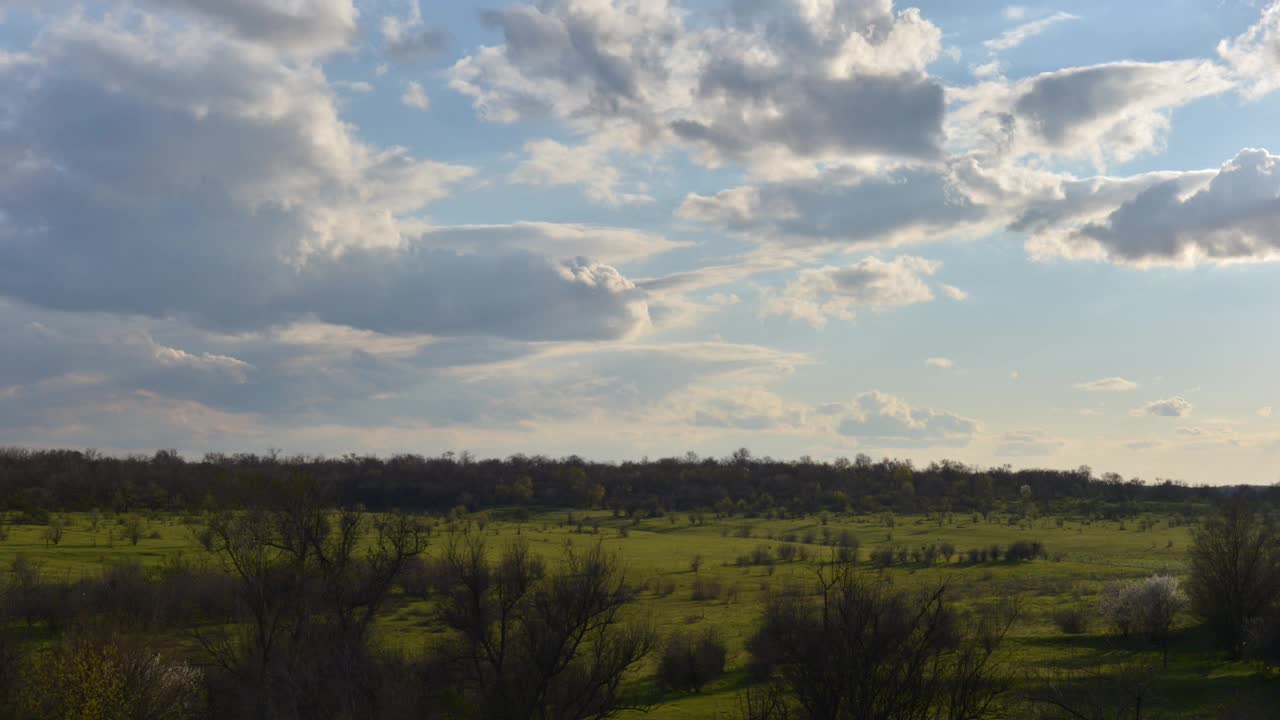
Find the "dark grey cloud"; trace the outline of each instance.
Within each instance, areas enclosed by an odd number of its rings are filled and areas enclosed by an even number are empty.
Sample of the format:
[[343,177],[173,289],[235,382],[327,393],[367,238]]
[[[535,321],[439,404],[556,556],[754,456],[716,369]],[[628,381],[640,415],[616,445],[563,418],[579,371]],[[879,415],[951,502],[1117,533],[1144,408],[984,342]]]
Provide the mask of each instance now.
[[1062,218],[1064,222],[1043,226],[1027,243],[1033,253],[1045,257],[1086,258],[1140,266],[1272,261],[1280,257],[1280,158],[1262,149],[1244,149],[1215,173],[1190,173],[1165,179],[1089,215]]

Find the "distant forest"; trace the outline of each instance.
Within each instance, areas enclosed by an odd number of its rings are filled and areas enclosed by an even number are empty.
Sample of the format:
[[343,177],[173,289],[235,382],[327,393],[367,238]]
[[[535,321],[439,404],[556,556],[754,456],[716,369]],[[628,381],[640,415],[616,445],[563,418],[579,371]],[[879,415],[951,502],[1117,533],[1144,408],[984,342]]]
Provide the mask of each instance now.
[[1071,470],[983,468],[945,460],[921,468],[894,458],[875,461],[865,455],[822,463],[806,458],[791,462],[754,457],[744,448],[725,458],[699,457],[691,453],[678,457],[618,463],[591,462],[575,456],[562,458],[516,455],[503,459],[475,459],[468,454],[322,457],[215,453],[191,462],[172,450],[117,458],[93,451],[0,449],[0,509],[38,515],[53,511],[100,510],[195,510],[254,502],[280,479],[302,477],[321,484],[338,503],[376,510],[448,511],[530,507],[609,508],[617,515],[651,517],[675,512],[774,518],[812,512],[969,512],[987,514],[1016,506],[1021,513],[1031,507],[1045,513],[1069,512],[1115,518],[1148,511],[1194,514],[1223,493],[1249,492],[1268,505],[1280,499],[1280,486],[1188,485],[1179,481],[1127,479],[1113,473],[1096,475],[1086,466]]

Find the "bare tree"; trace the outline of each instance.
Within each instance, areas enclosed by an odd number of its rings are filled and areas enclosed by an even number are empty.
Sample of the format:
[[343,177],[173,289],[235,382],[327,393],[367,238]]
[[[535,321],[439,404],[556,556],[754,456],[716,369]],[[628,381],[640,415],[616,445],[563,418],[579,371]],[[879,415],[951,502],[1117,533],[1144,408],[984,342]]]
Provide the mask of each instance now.
[[490,561],[482,535],[472,533],[452,537],[444,555],[444,574],[439,601],[440,620],[456,632],[456,643],[446,651],[476,716],[498,720],[606,718],[636,704],[621,693],[622,678],[652,649],[656,638],[647,624],[622,622],[622,610],[634,599],[619,562],[598,543],[583,551],[567,548],[560,567],[551,574],[522,540],[510,544],[496,561]]
[[1274,613],[1276,600],[1280,593],[1280,558],[1275,531],[1259,517],[1254,506],[1245,498],[1234,498],[1193,531],[1190,555],[1190,576],[1187,587],[1193,610],[1206,622],[1234,658],[1243,655],[1251,624]]
[[275,500],[243,511],[210,513],[207,529],[208,546],[220,556],[226,569],[239,580],[244,632],[238,637],[197,635],[204,646],[225,672],[230,686],[248,687],[248,693],[211,693],[229,706],[216,709],[225,714],[264,718],[378,717],[377,674],[369,638],[371,625],[405,563],[424,549],[426,541],[416,521],[399,513],[374,519],[358,509],[332,510],[322,489],[306,479],[282,484]]
[[874,717],[889,720],[962,720],[985,717],[1008,688],[999,674],[997,650],[1016,613],[1012,611],[962,619],[950,606],[945,584],[922,596],[892,591],[883,582],[865,580],[848,565],[835,565],[819,570],[819,600],[815,603],[792,594],[771,596],[766,602],[763,625],[749,643],[758,677],[771,677],[782,684],[793,698],[802,719],[825,720]]
[[1040,714],[1036,716],[1052,720],[1059,718],[1066,720],[1141,720],[1152,703],[1154,686],[1159,674],[1159,667],[1154,663],[1137,659],[1111,666],[1058,671],[1034,675],[1028,679],[1027,698]]

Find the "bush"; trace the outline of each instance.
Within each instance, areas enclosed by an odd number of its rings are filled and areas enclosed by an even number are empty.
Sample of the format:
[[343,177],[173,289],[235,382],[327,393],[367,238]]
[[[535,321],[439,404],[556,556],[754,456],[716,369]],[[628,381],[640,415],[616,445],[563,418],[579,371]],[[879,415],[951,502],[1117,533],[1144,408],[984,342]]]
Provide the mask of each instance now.
[[795,545],[789,543],[785,543],[780,545],[777,552],[779,560],[783,562],[790,562],[795,559],[797,553],[797,549]]
[[677,631],[668,638],[659,661],[657,673],[659,681],[668,689],[700,692],[704,686],[724,673],[727,656],[726,644],[714,628],[708,628],[695,636]]
[[693,581],[691,592],[691,600],[696,601],[718,600],[723,591],[721,582],[717,579],[712,578],[698,577]]
[[1087,633],[1089,624],[1089,614],[1084,608],[1076,607],[1069,607],[1056,610],[1053,615],[1053,621],[1060,631],[1065,634],[1071,635]]
[[750,556],[751,564],[756,565],[772,565],[774,560],[771,547],[767,545],[761,544],[754,548]]
[[873,549],[870,554],[870,559],[873,565],[880,567],[887,567],[893,564],[895,556],[893,547],[884,546]]
[[1010,545],[1004,554],[1006,560],[1010,562],[1016,562],[1046,557],[1047,555],[1041,542],[1037,541],[1023,540],[1019,540]]

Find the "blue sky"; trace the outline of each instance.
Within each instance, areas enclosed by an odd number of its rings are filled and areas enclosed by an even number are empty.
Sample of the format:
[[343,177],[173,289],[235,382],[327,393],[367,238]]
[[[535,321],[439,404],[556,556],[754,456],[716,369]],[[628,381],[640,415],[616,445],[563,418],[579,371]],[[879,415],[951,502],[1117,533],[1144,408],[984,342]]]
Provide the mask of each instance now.
[[438,452],[581,454],[603,460],[749,449],[776,457],[873,455],[997,465],[1075,467],[1197,482],[1277,482],[1280,470],[1280,381],[1276,381],[1280,184],[1280,3],[1233,1],[1027,3],[861,0],[570,0],[484,4],[404,0],[0,0],[0,434],[0,444],[148,451]]

